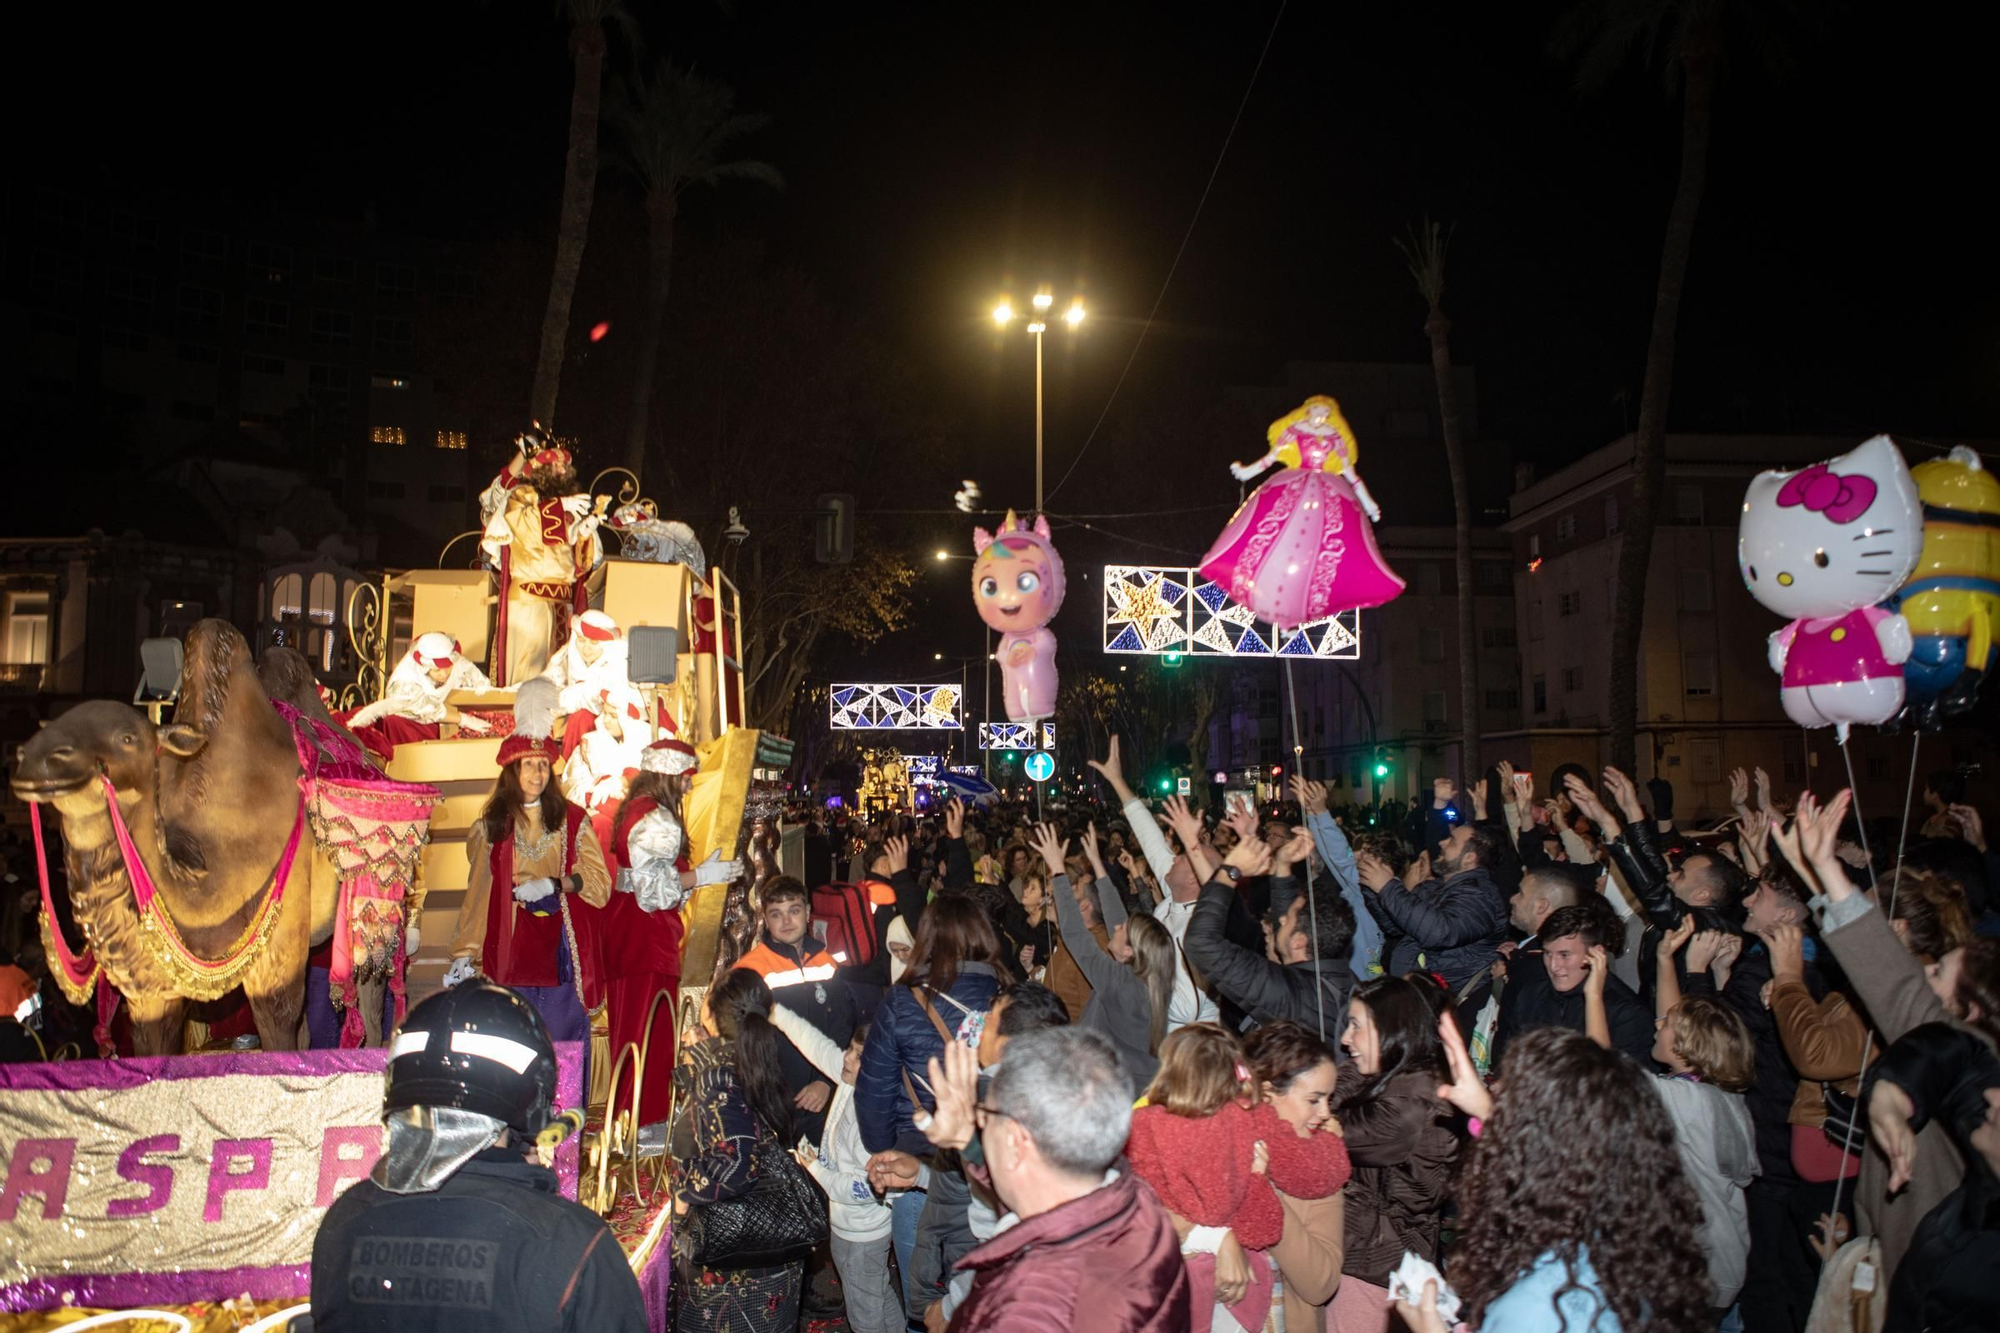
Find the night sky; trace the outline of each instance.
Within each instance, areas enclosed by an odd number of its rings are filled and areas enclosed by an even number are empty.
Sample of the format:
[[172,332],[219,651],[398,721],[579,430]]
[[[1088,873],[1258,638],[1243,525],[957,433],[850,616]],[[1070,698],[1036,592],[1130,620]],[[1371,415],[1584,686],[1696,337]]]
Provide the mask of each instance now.
[[[1007,502],[1030,495],[1031,372],[1025,335],[998,347],[985,314],[1002,288],[1082,293],[1092,312],[1083,335],[1052,334],[1047,411],[1052,488],[1105,406],[1184,235],[1278,8],[1264,1],[1200,6],[848,4],[738,0],[729,8],[639,2],[649,44],[737,86],[741,106],[774,118],[743,150],[778,165],[790,188],[692,196],[684,228],[764,237],[772,261],[799,265],[875,335],[925,368],[951,402],[971,474]],[[1119,400],[1175,378],[1216,386],[1273,382],[1287,360],[1426,360],[1422,306],[1390,238],[1427,214],[1456,224],[1447,301],[1456,360],[1478,367],[1482,437],[1547,470],[1611,439],[1635,415],[1662,228],[1678,167],[1678,107],[1637,63],[1608,93],[1582,97],[1546,47],[1560,4],[1343,6],[1291,0],[1189,245]],[[1977,204],[1991,168],[1990,52],[1941,6],[1796,5],[1827,18],[1789,41],[1797,69],[1774,83],[1741,51],[1725,70],[1680,339],[1672,429],[1907,433],[1930,441],[2000,434],[2000,265]],[[346,217],[373,203],[384,226],[465,239],[553,234],[571,81],[564,31],[551,2],[267,6],[226,22],[186,6],[16,15],[16,57],[62,81],[9,84],[18,171],[103,192],[135,185]],[[1119,473],[1157,461],[1100,437],[1052,509],[1115,510]],[[1186,465],[1211,468],[1233,499],[1222,465],[1259,442],[1229,439]]]

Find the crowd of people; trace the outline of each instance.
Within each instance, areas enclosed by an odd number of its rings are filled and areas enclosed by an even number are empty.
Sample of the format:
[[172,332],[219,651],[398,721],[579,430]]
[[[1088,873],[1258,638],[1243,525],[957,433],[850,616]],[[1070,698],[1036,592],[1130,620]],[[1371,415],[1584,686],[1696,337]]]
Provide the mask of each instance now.
[[[788,1045],[773,1061],[739,1034],[718,1081],[712,1054],[684,1067],[675,1116],[728,1129],[678,1165],[676,1207],[698,1216],[723,1165],[754,1160],[756,1145],[798,1145],[831,1202],[829,1249],[852,1329],[1316,1329],[1639,1330],[1977,1327],[2000,1311],[1994,1169],[2000,1158],[2000,917],[1988,895],[1999,871],[1953,773],[1932,779],[1933,819],[1906,839],[1866,841],[1846,794],[1779,805],[1762,774],[1737,776],[1737,817],[1725,833],[1695,838],[1673,821],[1670,788],[1567,765],[1541,793],[1503,764],[1466,792],[1440,780],[1428,805],[1385,823],[1331,810],[1320,784],[1294,779],[1288,802],[1203,813],[1174,798],[1153,809],[1126,784],[1116,743],[1095,768],[1110,798],[1037,815],[1021,804],[862,819],[807,811],[807,879],[863,886],[878,935],[867,963],[816,951],[805,885],[782,878],[764,888],[761,936],[728,993]],[[814,1260],[757,1269],[690,1267],[681,1327],[791,1330]]]
[[[2000,1286],[2000,867],[1956,773],[1935,774],[1907,837],[1864,828],[1845,793],[1780,802],[1761,773],[1733,776],[1736,817],[1720,834],[1682,829],[1667,786],[1565,765],[1538,791],[1505,764],[1388,822],[1329,807],[1326,788],[1295,777],[1284,802],[1149,803],[1130,789],[1116,741],[1093,766],[1109,797],[1039,812],[1019,802],[862,818],[803,807],[805,874],[758,885],[754,939],[739,939],[646,1104],[673,1111],[648,1131],[669,1150],[677,1328],[792,1333],[830,1296],[854,1333],[1067,1329],[1580,1331],[1945,1329],[1992,1326]],[[679,978],[678,906],[695,887],[740,873],[733,863],[691,864],[680,819],[695,752],[673,737],[652,744],[596,823],[554,781],[561,729],[517,725],[474,839],[474,882],[459,920],[452,995],[491,992],[527,1045],[578,1034],[585,1007],[612,993],[613,1025],[634,1033],[635,996]],[[387,1210],[475,1169],[462,1194],[500,1189],[528,1140],[548,1129],[544,1092],[451,1102],[432,1079],[391,1109],[392,1150],[367,1199]],[[580,969],[573,921],[590,918],[600,961]],[[354,1235],[382,1225],[355,1203],[338,1212]],[[600,1273],[591,1299],[616,1305],[632,1293]],[[399,1039],[390,1090],[412,1088]]]

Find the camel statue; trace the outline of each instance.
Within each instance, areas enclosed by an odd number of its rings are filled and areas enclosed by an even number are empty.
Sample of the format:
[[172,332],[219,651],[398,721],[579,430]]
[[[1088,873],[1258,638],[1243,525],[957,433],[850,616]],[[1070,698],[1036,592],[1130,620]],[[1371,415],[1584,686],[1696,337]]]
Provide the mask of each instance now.
[[[206,619],[187,635],[181,698],[171,723],[158,729],[138,710],[113,700],[84,703],[54,720],[23,747],[11,784],[18,798],[52,807],[61,818],[74,914],[107,977],[129,1005],[137,1054],[175,1054],[180,1047],[188,998],[211,998],[239,984],[247,995],[264,1050],[300,1048],[308,952],[332,933],[338,893],[336,869],[318,850],[301,814],[298,753],[290,730],[271,703],[243,636],[224,620]],[[288,649],[266,653],[266,675],[294,705],[322,713],[305,664]],[[133,869],[149,879],[170,930],[142,919]],[[107,780],[139,865],[128,869],[106,799]],[[277,907],[263,911],[290,841],[296,851]],[[248,959],[220,990],[216,963]]]

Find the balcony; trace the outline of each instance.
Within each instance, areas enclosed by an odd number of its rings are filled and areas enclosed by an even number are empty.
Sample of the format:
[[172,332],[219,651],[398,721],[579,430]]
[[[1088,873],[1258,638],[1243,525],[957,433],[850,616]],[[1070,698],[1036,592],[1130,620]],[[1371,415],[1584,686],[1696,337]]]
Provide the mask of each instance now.
[[0,694],[36,694],[42,691],[47,668],[45,664],[31,663],[27,664],[0,664]]

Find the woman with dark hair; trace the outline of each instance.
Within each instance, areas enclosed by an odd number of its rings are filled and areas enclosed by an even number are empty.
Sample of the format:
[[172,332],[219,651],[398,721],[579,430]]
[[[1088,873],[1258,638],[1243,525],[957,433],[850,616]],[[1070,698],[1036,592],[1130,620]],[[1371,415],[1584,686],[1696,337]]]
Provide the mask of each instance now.
[[[941,1063],[948,1040],[977,1048],[1000,984],[1002,947],[985,911],[967,894],[949,891],[930,901],[921,914],[906,971],[886,994],[872,1021],[855,1087],[854,1106],[863,1145],[872,1155],[893,1149],[927,1161],[936,1153],[918,1125],[936,1110],[927,1070],[933,1058]],[[893,1201],[892,1235],[906,1290],[906,1309],[913,1319],[942,1294],[953,1264],[973,1247],[965,1218],[972,1198],[963,1176],[948,1166],[932,1166],[927,1194],[913,1189]]]
[[1449,999],[1433,981],[1416,976],[1376,978],[1355,989],[1340,1042],[1353,1059],[1340,1072],[1333,1103],[1355,1170],[1346,1191],[1344,1276],[1330,1308],[1329,1327],[1341,1333],[1380,1333],[1388,1328],[1387,1280],[1407,1251],[1429,1260],[1437,1256],[1441,1213],[1458,1140],[1450,1125],[1452,1114],[1436,1095],[1445,1067],[1437,1034],[1439,1015]]
[[[727,972],[706,996],[700,1029],[691,1032],[674,1076],[671,1192],[675,1216],[750,1193],[759,1176],[759,1161],[787,1151],[792,1140],[792,1107],[780,1074],[778,1053],[785,1040],[770,1020],[771,994],[761,975],[744,968]],[[675,1284],[677,1333],[790,1333],[797,1325],[803,1261],[767,1268],[712,1270],[694,1265],[683,1246],[693,1229],[679,1225],[674,1234],[681,1271]]]
[[467,837],[469,880],[453,934],[453,962],[443,979],[449,988],[477,973],[520,992],[540,1012],[553,1040],[582,1042],[586,1054],[583,1087],[589,1088],[588,1053],[590,1022],[582,994],[585,979],[596,976],[594,912],[572,914],[572,896],[596,910],[610,899],[610,875],[583,808],[566,802],[553,774],[561,743],[547,735],[553,716],[553,684],[531,681],[517,693],[515,732],[503,742],[496,757],[501,768],[493,792]]
[[[1440,1021],[1453,1073],[1442,1091],[1475,1121],[1476,1139],[1456,1195],[1465,1227],[1450,1251],[1447,1279],[1462,1301],[1459,1317],[1481,1333],[1671,1333],[1712,1328],[1707,1262],[1700,1241],[1700,1206],[1683,1173],[1671,1118],[1640,1064],[1573,1031],[1546,1027],[1522,1035],[1502,1058],[1498,1093],[1487,1093],[1453,1025]],[[1417,1333],[1442,1333],[1431,1289],[1415,1304],[1398,1302],[1403,1317]]]
[[[1316,1199],[1296,1198],[1281,1188],[1276,1191],[1284,1214],[1281,1240],[1268,1252],[1278,1268],[1281,1281],[1284,1323],[1287,1333],[1318,1333],[1326,1327],[1327,1309],[1341,1282],[1345,1248],[1345,1209],[1343,1192]],[[1339,1133],[1332,1123],[1332,1097],[1338,1079],[1334,1052],[1310,1030],[1296,1023],[1283,1021],[1256,1028],[1243,1038],[1244,1056],[1260,1096],[1299,1138]]]

